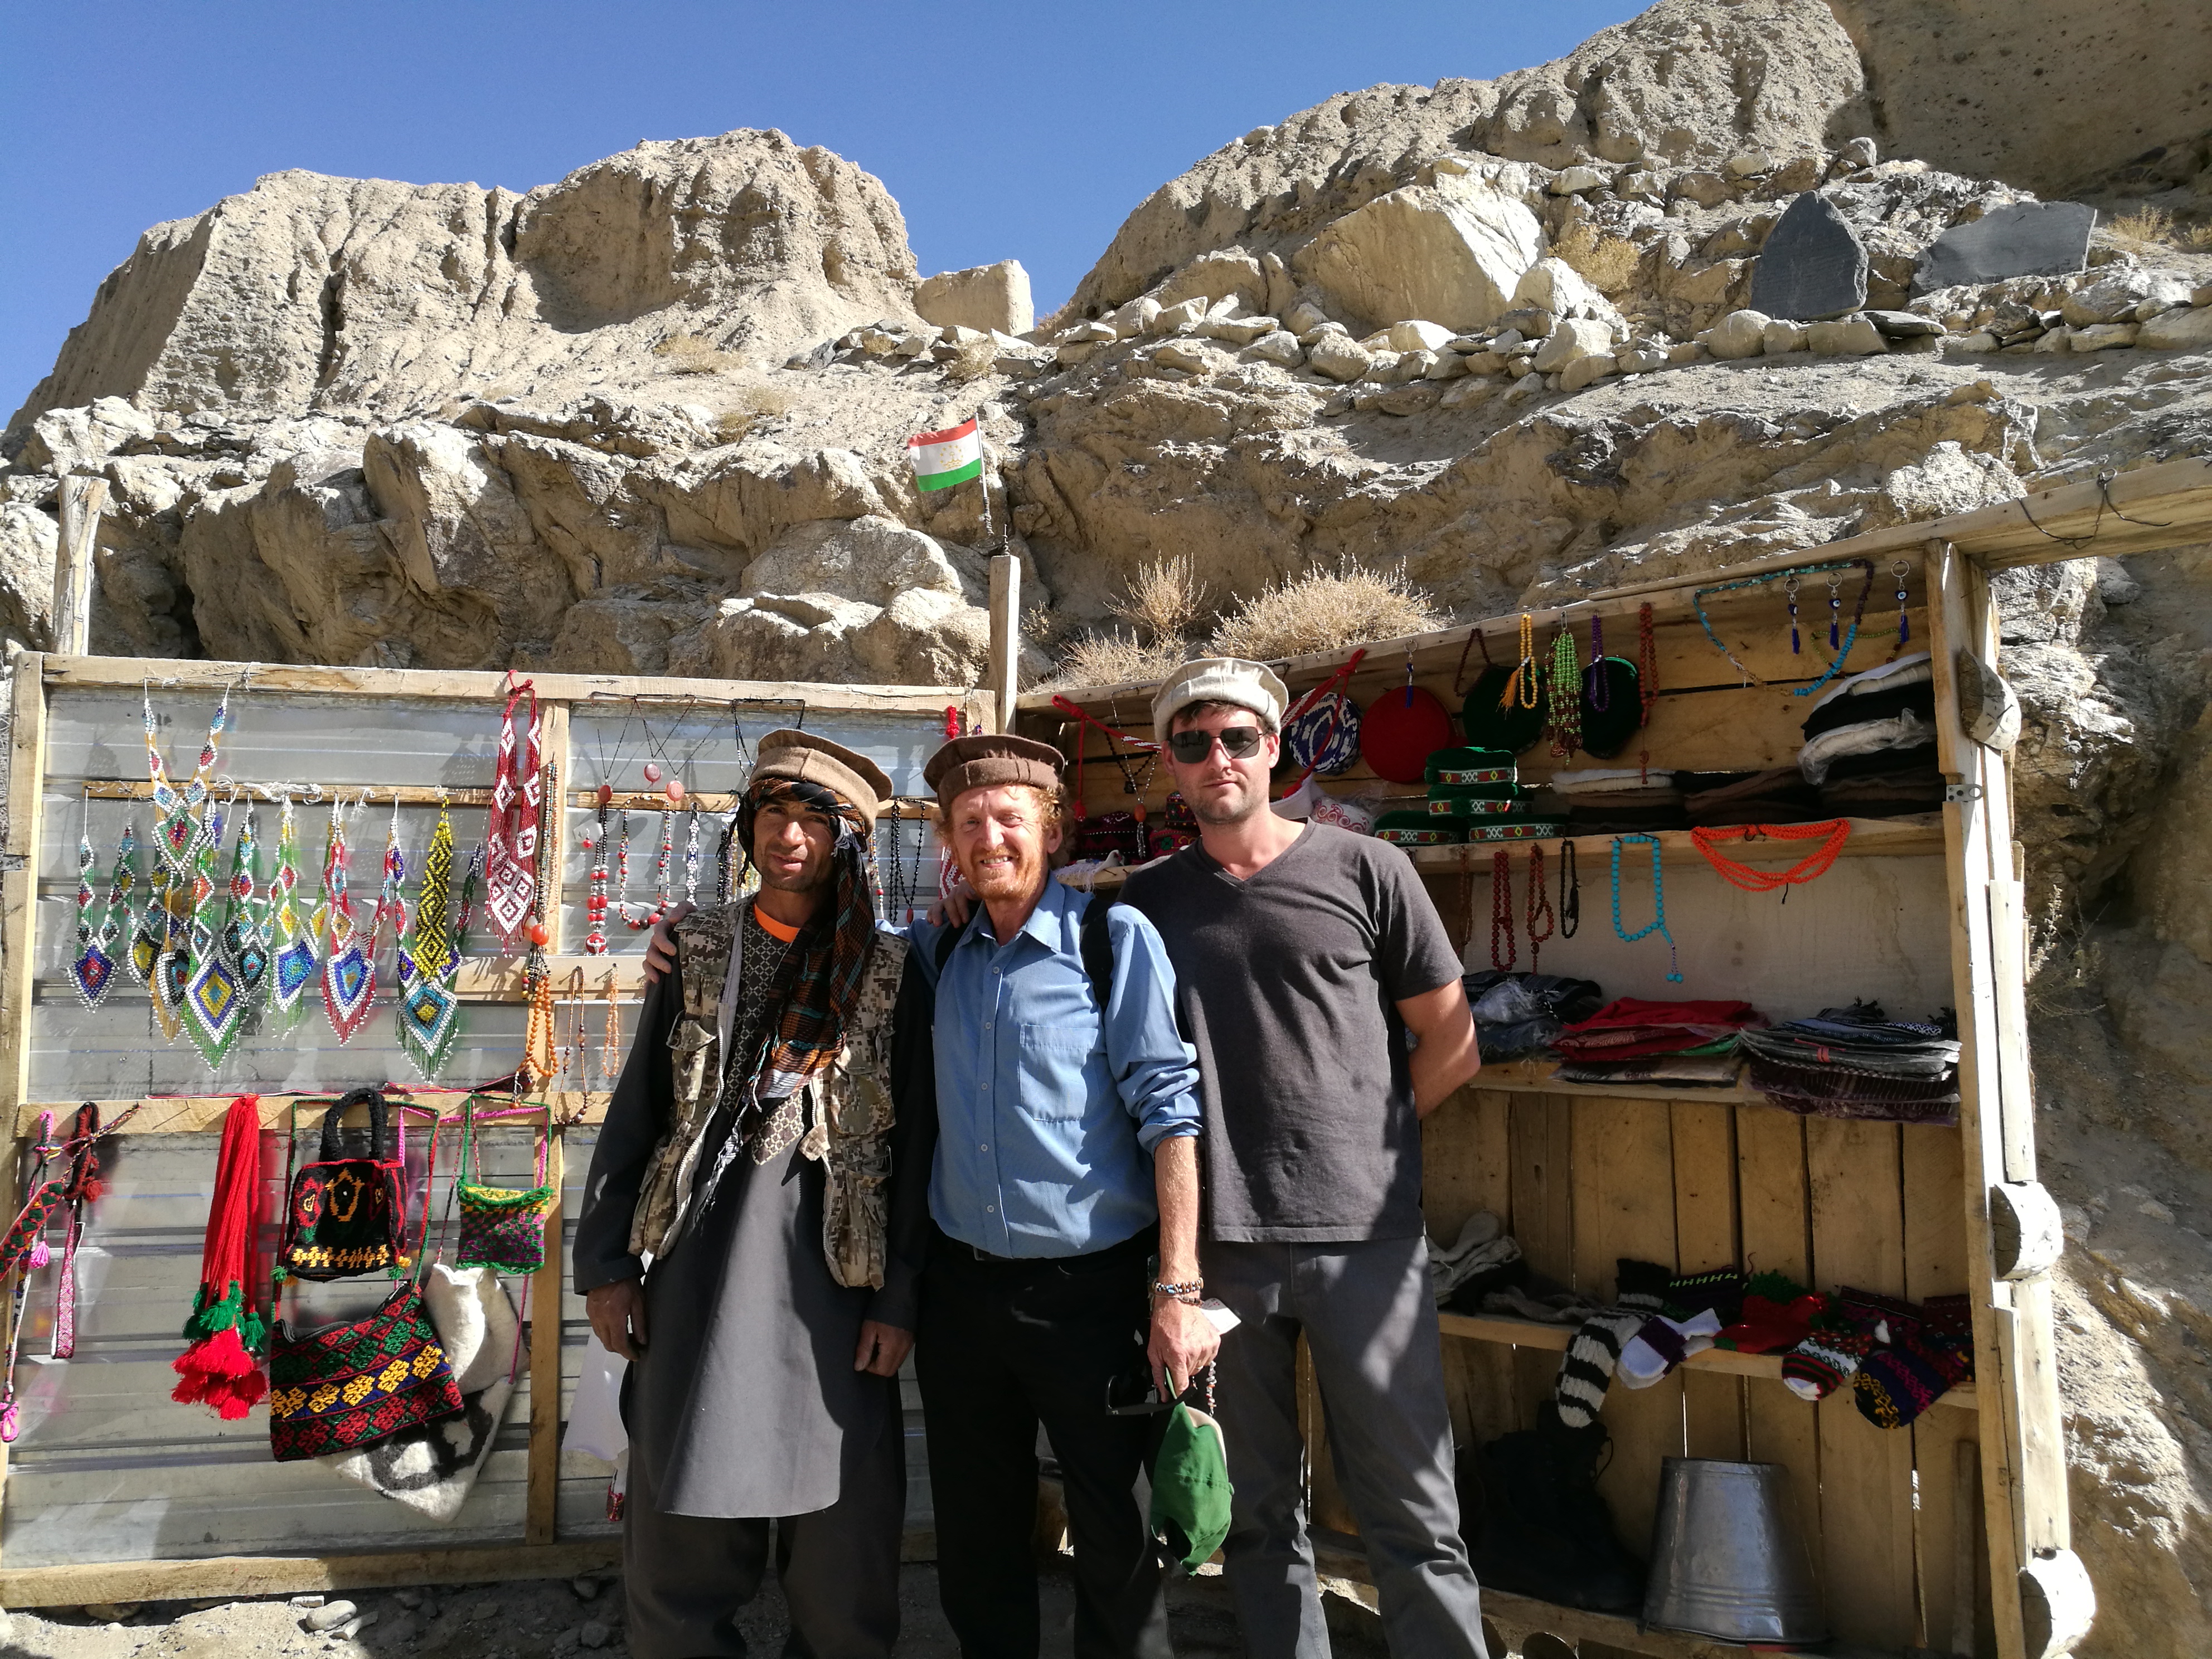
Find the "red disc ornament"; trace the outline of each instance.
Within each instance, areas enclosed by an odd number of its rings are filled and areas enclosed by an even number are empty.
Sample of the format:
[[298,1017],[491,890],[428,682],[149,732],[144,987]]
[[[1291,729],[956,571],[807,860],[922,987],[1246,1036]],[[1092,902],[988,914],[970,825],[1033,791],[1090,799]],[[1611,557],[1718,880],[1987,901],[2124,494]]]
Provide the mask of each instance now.
[[658,783],[660,780],[663,774],[657,762],[648,761],[644,763],[642,769],[643,777],[647,783]]
[[1399,685],[1386,690],[1370,704],[1361,716],[1359,736],[1361,755],[1375,775],[1391,782],[1407,784],[1422,782],[1429,755],[1456,743],[1449,713],[1434,695],[1421,687]]
[[680,804],[685,797],[685,787],[680,779],[671,778],[664,787],[664,795],[672,804]]
[[603,782],[597,786],[596,793],[597,805],[602,808],[607,807],[611,802],[613,791],[611,784]]

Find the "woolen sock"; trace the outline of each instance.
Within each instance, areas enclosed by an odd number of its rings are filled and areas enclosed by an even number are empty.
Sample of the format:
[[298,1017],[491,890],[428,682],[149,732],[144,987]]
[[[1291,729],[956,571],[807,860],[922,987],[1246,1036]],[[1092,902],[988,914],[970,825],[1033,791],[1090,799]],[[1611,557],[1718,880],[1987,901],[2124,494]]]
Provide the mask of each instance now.
[[1597,1418],[1624,1346],[1633,1338],[1650,1315],[1647,1310],[1617,1307],[1599,1311],[1585,1319],[1572,1335],[1556,1380],[1553,1399],[1561,1419],[1570,1428],[1586,1428]]
[[1875,1346],[1893,1344],[1918,1328],[1923,1319],[1921,1308],[1904,1299],[1846,1286],[1838,1290],[1836,1299],[1840,1308],[1869,1328]]
[[1878,1426],[1888,1429],[1905,1427],[1946,1392],[1949,1386],[1935,1366],[1926,1360],[1917,1341],[1912,1345],[1880,1347],[1867,1355],[1851,1377],[1854,1401],[1861,1415]]
[[1722,1327],[1718,1312],[1708,1308],[1681,1321],[1663,1315],[1652,1316],[1623,1348],[1615,1372],[1625,1387],[1633,1389],[1655,1385],[1690,1355],[1713,1346],[1713,1337]]
[[1631,1258],[1619,1258],[1617,1261],[1616,1308],[1640,1310],[1648,1315],[1661,1313],[1665,1307],[1667,1289],[1674,1275],[1662,1266]]
[[1668,1316],[1680,1320],[1709,1310],[1717,1312],[1722,1328],[1733,1323],[1739,1318],[1747,1286],[1742,1274],[1732,1267],[1688,1275],[1677,1275],[1670,1280],[1664,1297]]
[[1847,1309],[1839,1309],[1783,1357],[1782,1376],[1786,1386],[1804,1401],[1819,1401],[1850,1378],[1875,1345],[1872,1325]]

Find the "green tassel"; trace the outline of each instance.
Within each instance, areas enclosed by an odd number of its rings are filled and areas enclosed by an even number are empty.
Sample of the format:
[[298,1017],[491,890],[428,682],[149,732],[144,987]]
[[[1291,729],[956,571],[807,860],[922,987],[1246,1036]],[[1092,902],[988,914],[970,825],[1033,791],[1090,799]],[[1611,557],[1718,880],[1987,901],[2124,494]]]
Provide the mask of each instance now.
[[240,1328],[243,1340],[247,1322],[259,1322],[246,1306],[243,1286],[234,1281],[228,1285],[220,1297],[210,1301],[208,1288],[204,1285],[196,1295],[194,1310],[183,1328],[182,1334],[189,1343],[210,1337],[224,1328]]
[[1759,1295],[1775,1304],[1785,1306],[1806,1293],[1805,1289],[1781,1272],[1765,1271],[1753,1275],[1747,1284],[1747,1293]]
[[266,1322],[257,1313],[249,1310],[240,1318],[239,1327],[241,1343],[250,1355],[259,1358],[264,1354],[268,1334]]

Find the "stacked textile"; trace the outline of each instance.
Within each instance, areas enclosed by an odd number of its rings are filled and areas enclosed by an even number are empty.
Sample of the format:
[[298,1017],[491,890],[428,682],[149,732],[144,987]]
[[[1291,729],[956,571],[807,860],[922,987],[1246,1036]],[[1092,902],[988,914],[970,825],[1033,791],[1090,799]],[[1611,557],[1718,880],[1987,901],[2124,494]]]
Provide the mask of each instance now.
[[1462,1312],[1479,1312],[1485,1295],[1522,1285],[1529,1272],[1517,1242],[1505,1232],[1504,1221],[1493,1212],[1480,1210],[1467,1219],[1452,1244],[1446,1246],[1431,1236],[1428,1251],[1433,1297],[1437,1304]]
[[1923,746],[1844,757],[1832,761],[1819,792],[1824,816],[1881,818],[1940,811],[1944,799],[1944,781],[1938,766],[1936,747],[1931,743]]
[[1649,833],[1687,828],[1690,822],[1675,775],[1668,770],[1633,768],[1586,768],[1555,774],[1547,785],[1565,806],[1566,834],[1574,836]]
[[1556,1074],[1559,1081],[1589,1084],[1656,1084],[1679,1086],[1728,1085],[1735,1079],[1739,1037],[1765,1022],[1748,1002],[1731,1000],[1658,1000],[1624,997],[1609,1003],[1586,1019],[1565,1027],[1552,1045],[1565,1060]]
[[1856,1002],[1848,1007],[1823,1009],[1818,1016],[1744,1033],[1741,1044],[1750,1063],[1749,1080],[1772,1104],[1805,1115],[1943,1124],[1957,1121],[1959,1045],[1954,1013],[1942,1009],[1931,1023],[1891,1022],[1875,1003]]
[[1849,757],[1881,757],[1869,771],[1859,771],[1861,776],[1919,769],[1936,742],[1932,661],[1923,651],[1847,678],[1817,700],[1802,727],[1805,742],[1799,757],[1799,769],[1808,783],[1824,786],[1838,762]]
[[1462,981],[1475,1022],[1480,1055],[1488,1062],[1543,1053],[1567,1025],[1586,1018],[1600,1008],[1604,996],[1595,981],[1558,975],[1486,969],[1465,975]]
[[1824,807],[1820,788],[1807,782],[1796,766],[1749,772],[1677,773],[1676,779],[1691,824],[1711,828],[1750,824],[1806,823],[1836,815]]

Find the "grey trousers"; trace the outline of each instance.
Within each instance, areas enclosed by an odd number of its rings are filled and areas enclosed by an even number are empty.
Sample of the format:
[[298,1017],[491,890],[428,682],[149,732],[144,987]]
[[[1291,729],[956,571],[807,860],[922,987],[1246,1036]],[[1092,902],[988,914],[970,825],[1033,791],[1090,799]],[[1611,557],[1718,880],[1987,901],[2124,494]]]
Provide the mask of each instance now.
[[[848,1459],[839,1501],[826,1510],[775,1520],[776,1571],[790,1614],[791,1635],[783,1652],[795,1659],[886,1659],[899,1631],[898,1579],[906,1483],[901,1422],[893,1412],[877,1445]],[[736,1618],[763,1585],[769,1553],[771,1522],[765,1518],[714,1518],[668,1514],[657,1509],[639,1460],[634,1460],[624,1513],[624,1570],[629,1653],[636,1659],[739,1659],[749,1651]]]
[[1306,1527],[1296,1380],[1297,1338],[1306,1336],[1324,1408],[1337,1478],[1360,1529],[1389,1648],[1395,1659],[1488,1659],[1480,1626],[1478,1586],[1462,1541],[1439,1334],[1422,1237],[1342,1243],[1297,1244],[1208,1243],[1203,1260],[1206,1287],[1243,1322],[1222,1342],[1218,1404],[1234,1495],[1224,1560],[1246,1649],[1253,1659],[1328,1659],[1330,1653]]

